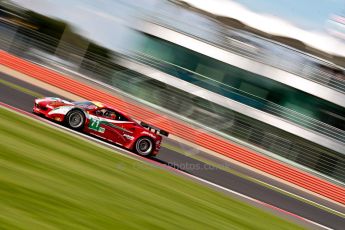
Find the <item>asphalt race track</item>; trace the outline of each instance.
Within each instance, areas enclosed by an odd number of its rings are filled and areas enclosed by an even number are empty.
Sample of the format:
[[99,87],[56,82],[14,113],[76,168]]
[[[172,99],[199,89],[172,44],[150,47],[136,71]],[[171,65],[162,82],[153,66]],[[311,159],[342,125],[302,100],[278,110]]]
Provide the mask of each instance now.
[[[161,151],[156,160],[161,163],[169,165],[193,175],[216,184],[253,198],[261,201],[315,222],[333,229],[344,229],[345,223],[345,219],[339,216],[282,193],[236,175],[211,166],[170,149],[162,147]],[[0,80],[10,82],[12,86],[0,82],[0,101],[20,109],[31,112],[33,105],[34,96],[13,86],[14,85],[22,87],[21,89],[27,89],[45,96],[51,96],[62,97],[45,90],[1,73],[0,74]],[[234,164],[225,162],[215,158],[211,161],[217,161],[230,169],[253,178],[260,180],[313,201],[321,204],[339,212],[345,213],[345,209],[339,206],[298,190]],[[166,143],[179,147],[184,145],[165,138]],[[190,147],[186,147],[192,152],[196,151]],[[207,155],[199,152],[200,155]]]

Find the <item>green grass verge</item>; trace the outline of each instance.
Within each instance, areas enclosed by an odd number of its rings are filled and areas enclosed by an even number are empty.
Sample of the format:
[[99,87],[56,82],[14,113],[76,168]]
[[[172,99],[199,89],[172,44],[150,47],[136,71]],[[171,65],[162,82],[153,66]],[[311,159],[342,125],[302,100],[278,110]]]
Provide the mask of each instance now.
[[4,109],[0,107],[0,228],[11,229],[162,229],[299,229],[300,227],[263,211],[245,204],[217,191],[185,178],[166,171],[117,154],[99,145],[94,144],[52,128]]

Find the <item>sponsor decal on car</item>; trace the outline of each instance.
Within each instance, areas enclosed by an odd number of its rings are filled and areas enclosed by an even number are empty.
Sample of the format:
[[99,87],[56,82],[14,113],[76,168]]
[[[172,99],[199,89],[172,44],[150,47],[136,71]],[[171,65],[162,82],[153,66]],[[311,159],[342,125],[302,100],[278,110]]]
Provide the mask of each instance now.
[[102,123],[102,120],[101,122],[100,118],[92,116],[90,116],[90,121],[88,126],[90,130],[91,129],[94,130],[98,132],[103,133],[105,132],[105,129],[99,125],[103,124]]
[[127,134],[122,135],[129,140],[133,140],[134,138],[135,137]]

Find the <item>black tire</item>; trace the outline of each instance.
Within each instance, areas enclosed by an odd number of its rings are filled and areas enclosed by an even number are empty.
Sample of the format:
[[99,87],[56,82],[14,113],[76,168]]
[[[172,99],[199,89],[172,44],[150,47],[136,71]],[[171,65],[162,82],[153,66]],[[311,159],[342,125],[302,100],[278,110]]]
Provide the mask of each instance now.
[[142,137],[138,138],[134,145],[134,148],[135,152],[142,156],[147,157],[151,157],[154,150],[154,143],[152,139],[148,137],[144,136],[146,137]]
[[65,122],[67,126],[75,130],[81,130],[84,128],[85,120],[85,116],[84,112],[78,109],[74,109],[69,112],[68,113],[65,118]]

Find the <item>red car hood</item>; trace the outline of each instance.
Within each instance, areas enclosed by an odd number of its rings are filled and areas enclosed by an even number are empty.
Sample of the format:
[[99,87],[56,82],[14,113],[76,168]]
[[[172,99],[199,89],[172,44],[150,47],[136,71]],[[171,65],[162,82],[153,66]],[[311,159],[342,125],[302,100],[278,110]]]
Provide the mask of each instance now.
[[36,98],[35,103],[39,105],[39,107],[45,107],[51,110],[52,109],[62,106],[74,105],[70,102],[59,98],[53,98],[47,97],[49,98],[37,99]]

